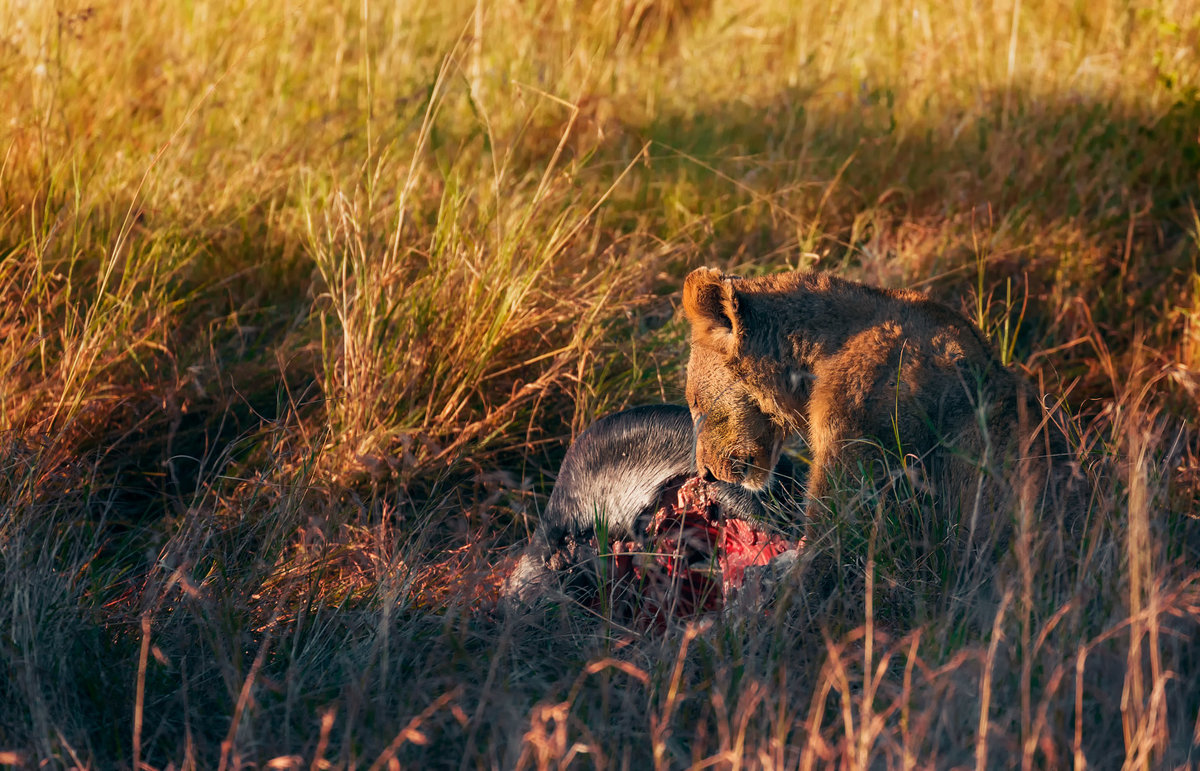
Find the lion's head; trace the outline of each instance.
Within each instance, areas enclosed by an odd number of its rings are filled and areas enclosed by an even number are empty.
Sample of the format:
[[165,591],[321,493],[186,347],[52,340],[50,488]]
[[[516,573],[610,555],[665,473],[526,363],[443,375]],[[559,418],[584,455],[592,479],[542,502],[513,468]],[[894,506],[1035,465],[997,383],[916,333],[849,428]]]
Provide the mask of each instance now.
[[[689,275],[684,286],[684,311],[692,327],[692,340],[687,377],[687,400],[695,426],[697,467],[700,473],[759,492],[767,487],[784,441],[795,432],[794,401],[797,382],[770,352],[757,350],[770,345],[770,335],[749,335],[748,326],[756,324],[761,332],[767,325],[762,320],[751,318],[746,298],[738,293],[738,284],[745,280],[700,267]],[[789,404],[780,404],[780,394],[786,394]]]

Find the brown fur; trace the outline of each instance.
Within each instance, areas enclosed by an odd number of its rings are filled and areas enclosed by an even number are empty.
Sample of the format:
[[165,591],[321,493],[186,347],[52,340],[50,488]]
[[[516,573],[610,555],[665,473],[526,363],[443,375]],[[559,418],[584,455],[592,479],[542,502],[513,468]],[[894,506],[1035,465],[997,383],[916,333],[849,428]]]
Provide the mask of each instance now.
[[814,516],[836,480],[886,486],[899,468],[918,469],[941,503],[954,510],[973,533],[981,517],[989,520],[1013,503],[1030,502],[1042,515],[1079,506],[1080,475],[1064,435],[1025,380],[1001,364],[980,331],[960,314],[914,291],[879,289],[816,272],[795,272],[748,279],[701,267],[686,277],[683,308],[693,330],[686,394],[696,426],[698,469],[718,479],[761,490],[786,438],[801,433],[811,453],[807,514]]

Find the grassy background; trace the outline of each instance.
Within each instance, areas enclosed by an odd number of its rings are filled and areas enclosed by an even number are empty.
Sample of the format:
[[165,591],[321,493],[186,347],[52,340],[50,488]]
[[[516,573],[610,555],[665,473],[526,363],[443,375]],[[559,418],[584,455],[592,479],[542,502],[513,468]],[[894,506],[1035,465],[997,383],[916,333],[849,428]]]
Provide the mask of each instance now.
[[[1200,507],[1200,286],[1196,200],[1200,191],[1200,6],[1193,2],[837,2],[626,0],[620,2],[205,0],[159,4],[8,0],[0,15],[0,763],[129,767],[441,767],[914,765],[1169,766],[1200,762],[1200,599],[1194,519]],[[505,624],[480,611],[481,598],[535,523],[567,440],[598,415],[629,403],[682,400],[685,331],[675,312],[683,275],[698,264],[755,272],[814,266],[882,285],[923,287],[978,321],[1008,358],[1067,400],[1084,448],[1106,469],[1085,540],[1038,551],[1034,532],[1018,540],[1012,569],[987,582],[913,550],[903,523],[879,522],[812,555],[807,574],[766,614],[640,634],[573,610]]]

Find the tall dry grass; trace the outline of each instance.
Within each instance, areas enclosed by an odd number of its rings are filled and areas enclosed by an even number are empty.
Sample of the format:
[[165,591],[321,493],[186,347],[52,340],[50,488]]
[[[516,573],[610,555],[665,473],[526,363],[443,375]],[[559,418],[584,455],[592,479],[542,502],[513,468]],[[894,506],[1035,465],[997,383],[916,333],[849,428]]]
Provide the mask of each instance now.
[[[1123,766],[1154,769],[1196,762],[1196,512],[1200,503],[1200,289],[1195,202],[1200,176],[1200,9],[1192,2],[797,3],[732,0],[598,3],[199,0],[159,5],[13,0],[0,4],[0,701],[0,763],[125,767],[508,767]],[[1008,359],[1066,400],[1078,442],[1101,472],[1083,538],[1038,529],[996,574],[972,572],[939,547],[928,523],[890,516],[848,491],[844,522],[763,615],[702,619],[650,635],[573,608],[501,623],[480,608],[508,553],[533,527],[567,438],[600,413],[634,401],[681,401],[684,338],[673,305],[683,274],[702,263],[755,272],[812,265],[875,283],[923,287],[975,317]]]

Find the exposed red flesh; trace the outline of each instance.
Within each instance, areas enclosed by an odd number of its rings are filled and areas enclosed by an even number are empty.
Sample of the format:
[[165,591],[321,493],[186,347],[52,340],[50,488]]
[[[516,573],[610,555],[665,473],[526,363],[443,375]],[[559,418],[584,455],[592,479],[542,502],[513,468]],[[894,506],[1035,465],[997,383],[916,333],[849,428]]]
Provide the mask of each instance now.
[[648,528],[649,543],[640,549],[635,542],[612,543],[610,563],[612,580],[633,579],[630,583],[638,588],[636,615],[642,622],[660,620],[666,616],[684,617],[721,609],[726,601],[744,582],[746,569],[752,566],[765,565],[775,557],[801,545],[764,530],[750,521],[722,517],[720,506],[709,484],[694,476],[664,494]]
[[728,519],[723,522],[720,558],[719,559],[724,583],[727,588],[741,586],[746,568],[769,563],[774,557],[799,547],[799,543],[785,539],[776,534],[768,533],[743,520],[737,519]]

